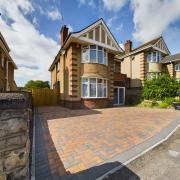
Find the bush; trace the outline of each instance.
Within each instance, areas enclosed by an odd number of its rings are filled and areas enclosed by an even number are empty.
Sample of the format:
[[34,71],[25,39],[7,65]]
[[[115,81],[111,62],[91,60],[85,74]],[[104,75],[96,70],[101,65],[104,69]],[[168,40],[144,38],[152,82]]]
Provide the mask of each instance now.
[[171,77],[170,76],[166,74],[162,74],[157,78],[150,79],[146,79],[144,83],[143,96],[145,99],[154,100],[165,100],[165,98],[175,97],[176,95],[176,94],[180,88],[180,83],[177,82],[175,78]]
[[167,105],[172,105],[172,103],[176,101],[175,98],[165,98],[163,102],[169,104]]
[[169,104],[165,102],[161,102],[159,105],[160,108],[168,108],[169,106]]

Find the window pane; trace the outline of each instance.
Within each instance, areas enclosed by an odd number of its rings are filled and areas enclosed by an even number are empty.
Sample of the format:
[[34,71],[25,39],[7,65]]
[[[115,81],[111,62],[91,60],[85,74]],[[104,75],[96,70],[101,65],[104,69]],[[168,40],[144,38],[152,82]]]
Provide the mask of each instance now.
[[157,52],[153,52],[153,62],[156,62],[156,56]]
[[104,89],[104,97],[106,97],[107,96],[106,92],[107,86],[105,84]]
[[104,81],[102,79],[98,79],[98,83],[102,83]]
[[97,85],[98,93],[98,97],[103,97],[103,84],[102,83]]
[[90,50],[90,62],[95,63],[96,61],[96,50]]
[[98,50],[102,50],[102,47],[98,46]]
[[88,82],[88,78],[82,78],[82,82],[85,83],[87,83]]
[[151,60],[151,54],[150,52],[147,56],[147,61],[150,62]]
[[98,51],[98,61],[100,64],[104,64],[103,59],[103,51]]
[[96,45],[90,45],[90,49],[96,49]]
[[88,97],[88,84],[83,84],[82,87],[83,87],[82,90],[83,91],[82,94],[83,97]]
[[90,81],[90,83],[96,83],[96,78],[91,78]]
[[89,58],[88,59],[89,53],[89,49],[87,48],[83,48],[82,51],[82,62],[87,62]]
[[90,97],[96,97],[96,85],[97,84],[94,83],[90,84]]

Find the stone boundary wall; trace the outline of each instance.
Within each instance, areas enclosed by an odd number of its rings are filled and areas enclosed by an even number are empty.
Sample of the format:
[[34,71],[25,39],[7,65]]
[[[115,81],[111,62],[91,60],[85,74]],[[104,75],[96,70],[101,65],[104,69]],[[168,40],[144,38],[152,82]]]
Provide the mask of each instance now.
[[21,180],[25,179],[29,179],[30,146],[31,146],[30,140],[29,135],[30,137],[30,126],[32,123],[33,118],[32,113],[32,98],[30,93],[24,92],[19,93],[0,93],[0,180],[12,179],[17,179]]

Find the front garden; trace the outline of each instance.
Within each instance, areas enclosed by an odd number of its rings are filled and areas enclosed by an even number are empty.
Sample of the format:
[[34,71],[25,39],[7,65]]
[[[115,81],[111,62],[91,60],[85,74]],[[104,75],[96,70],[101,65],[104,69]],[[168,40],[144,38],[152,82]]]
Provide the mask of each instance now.
[[139,105],[138,103],[138,107],[144,107],[167,108],[171,108],[174,102],[180,102],[180,82],[179,82],[174,78],[166,74],[163,74],[158,77],[159,78],[146,79],[144,83],[144,86],[142,99],[143,99]]

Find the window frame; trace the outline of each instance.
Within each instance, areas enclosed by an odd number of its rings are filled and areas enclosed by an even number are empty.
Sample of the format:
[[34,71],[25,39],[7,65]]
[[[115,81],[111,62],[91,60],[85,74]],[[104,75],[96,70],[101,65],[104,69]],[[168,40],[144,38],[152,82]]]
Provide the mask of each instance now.
[[[83,46],[81,49],[81,63],[88,63],[97,64],[95,63],[105,65],[107,66],[108,64],[108,53],[106,49],[100,46],[96,45],[89,45],[87,46]],[[96,57],[94,63],[91,59],[91,51],[96,51]],[[88,53],[87,56],[88,59],[83,59],[83,50],[86,48],[88,52],[86,53]],[[99,55],[97,54],[100,52],[102,52],[103,59],[103,63],[100,63],[100,60],[98,58]],[[92,48],[90,47],[94,46],[97,48]],[[103,50],[98,49],[100,48]]]
[[[104,78],[90,77],[82,77],[81,80],[81,98],[86,99],[101,99],[108,98],[108,79]],[[90,79],[96,79],[96,84],[95,82],[96,89],[95,95],[96,93],[96,95],[92,97],[91,95],[90,97]],[[102,84],[103,85],[102,87],[103,91],[102,92],[103,96],[102,97],[98,96],[98,84],[101,84],[101,83],[98,83],[98,80],[102,80]],[[84,92],[83,91],[83,84],[86,84],[87,86],[87,96],[83,96]],[[83,79],[87,79],[87,82],[83,82]]]
[[176,63],[178,64],[175,64],[175,66],[174,70],[177,72],[179,72],[180,70],[180,63]]
[[[160,51],[151,51],[153,52],[149,52],[147,55],[146,59],[148,62],[149,63],[160,63],[162,59],[162,55]],[[154,59],[155,56],[155,61]]]

